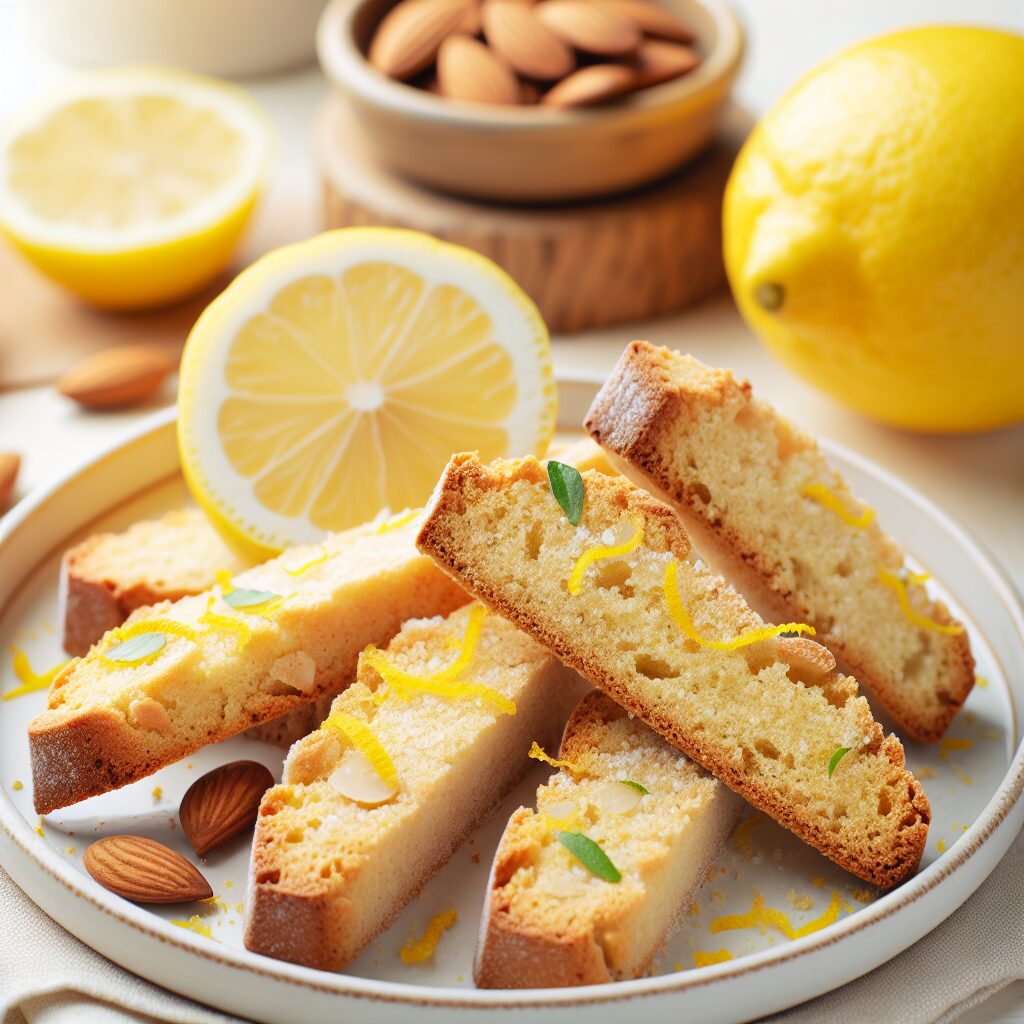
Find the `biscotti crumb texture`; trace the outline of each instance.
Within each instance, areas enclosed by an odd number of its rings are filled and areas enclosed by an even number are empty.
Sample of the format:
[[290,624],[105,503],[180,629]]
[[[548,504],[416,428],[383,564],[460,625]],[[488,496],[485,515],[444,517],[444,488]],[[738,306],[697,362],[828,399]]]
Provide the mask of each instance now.
[[[475,605],[446,618],[409,622],[384,652],[370,651],[361,658],[357,682],[336,699],[324,727],[294,745],[286,761],[283,784],[268,791],[261,805],[254,842],[246,913],[245,944],[252,951],[322,969],[337,970],[353,960],[376,934],[386,927],[525,772],[531,739],[555,743],[567,716],[586,688],[579,676],[511,624]],[[378,766],[370,782],[380,787],[372,805],[352,798],[352,761]],[[331,726],[339,721],[348,732]]]
[[[595,690],[578,705],[567,724],[558,758],[571,762],[537,790],[537,811],[521,807],[512,815],[495,856],[484,911],[474,971],[477,986],[489,988],[528,988],[596,984],[640,976],[677,921],[679,911],[703,882],[743,804],[727,787],[697,767],[642,723]],[[558,829],[577,829],[599,845],[622,876],[619,882],[605,881],[586,869],[556,838]]]
[[[359,652],[369,643],[386,643],[409,617],[446,613],[468,601],[464,592],[414,549],[416,523],[410,521],[393,529],[366,526],[328,537],[322,545],[293,549],[205,593],[138,610],[118,632],[109,634],[83,658],[71,662],[53,682],[47,709],[29,725],[35,807],[40,814],[132,782],[202,747],[340,690],[354,678]],[[269,594],[264,604],[233,606],[227,601],[231,589]],[[131,661],[118,660],[118,642],[123,639],[155,648]]]
[[[764,635],[765,624],[724,580],[690,559],[690,545],[675,511],[620,478],[585,473],[585,502],[579,526],[571,526],[551,493],[544,467],[534,459],[498,461],[486,467],[473,455],[454,456],[430,502],[417,544],[471,592],[552,650],[565,662],[760,809],[851,872],[885,889],[900,883],[917,869],[927,835],[929,807],[921,786],[904,767],[903,749],[896,737],[885,737],[852,679],[838,674],[827,651],[807,639],[769,638],[727,650],[739,637]],[[590,558],[579,594],[570,594],[570,577],[585,558]],[[827,765],[840,747],[850,750],[830,778]],[[629,552],[592,558],[600,548]],[[689,616],[689,631],[680,622],[679,608]],[[676,594],[677,611],[671,609],[668,593]]]
[[908,737],[922,741],[938,741],[974,686],[974,664],[967,633],[942,602],[930,598],[925,579],[905,569],[905,556],[825,458],[815,441],[754,396],[748,383],[687,356],[637,341],[630,345],[595,400],[587,418],[586,428],[620,463],[621,468],[676,506],[702,555],[737,583],[758,610],[770,617],[796,618],[816,626],[818,637],[873,694]]

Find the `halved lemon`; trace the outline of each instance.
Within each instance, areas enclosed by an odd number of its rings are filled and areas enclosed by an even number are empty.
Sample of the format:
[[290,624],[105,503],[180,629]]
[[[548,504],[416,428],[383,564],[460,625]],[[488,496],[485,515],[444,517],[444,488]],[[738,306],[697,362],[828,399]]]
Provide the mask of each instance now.
[[212,79],[156,68],[127,68],[83,75],[18,118],[0,141],[0,223],[19,249],[47,275],[92,304],[105,308],[134,309],[162,305],[198,290],[226,266],[252,210],[266,170],[271,136],[268,119],[243,91]]
[[480,255],[415,232],[382,228],[354,228],[330,232],[270,253],[241,274],[203,313],[190,334],[182,361],[179,398],[179,439],[182,465],[193,494],[226,538],[252,555],[266,557],[292,544],[315,542],[325,534],[373,519],[384,508],[396,511],[424,504],[452,452],[477,449],[485,460],[504,455],[543,454],[553,433],[557,407],[548,334],[537,308],[507,274]]

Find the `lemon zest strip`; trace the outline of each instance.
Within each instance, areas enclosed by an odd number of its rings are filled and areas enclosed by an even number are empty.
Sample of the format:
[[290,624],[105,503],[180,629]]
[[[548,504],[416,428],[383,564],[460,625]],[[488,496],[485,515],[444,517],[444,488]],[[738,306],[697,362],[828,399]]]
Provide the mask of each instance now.
[[724,651],[730,651],[789,632],[814,636],[816,631],[812,626],[801,623],[789,623],[752,629],[730,640],[723,641],[707,639],[698,633],[683,603],[678,589],[677,578],[678,563],[674,560],[667,565],[664,576],[663,585],[666,603],[672,616],[687,638],[702,646]]
[[352,716],[341,713],[333,713],[321,724],[321,729],[330,729],[339,732],[367,757],[374,769],[383,781],[389,785],[398,787],[398,775],[393,763],[384,748],[376,738],[366,723]]
[[232,633],[236,642],[236,649],[239,653],[244,650],[252,638],[252,631],[248,625],[239,619],[214,612],[213,607],[216,598],[211,594],[208,599],[207,608],[198,621],[213,627],[211,632],[221,630]]
[[375,532],[378,534],[383,534],[400,528],[415,519],[422,514],[423,508],[418,508],[395,515],[381,523],[377,528]]
[[130,663],[123,663],[114,658],[107,657],[106,653],[113,647],[142,634],[151,633],[161,633],[176,636],[197,644],[199,637],[198,633],[187,625],[168,619],[152,619],[139,621],[127,626],[117,627],[106,634],[105,645],[99,652],[99,658],[105,665],[116,668],[123,667],[127,664],[134,666],[151,663],[163,654],[165,646],[146,656]]
[[426,929],[420,938],[411,940],[401,949],[400,954],[402,960],[407,966],[424,962],[432,957],[444,931],[453,926],[457,920],[457,912],[454,908],[435,915],[428,924]]
[[22,684],[2,695],[4,701],[11,700],[29,693],[36,692],[48,688],[56,676],[69,664],[76,659],[68,659],[46,672],[41,674],[35,673],[25,652],[17,647],[12,647],[13,655],[12,669]]
[[294,569],[290,568],[282,563],[285,572],[292,576],[301,576],[333,557],[328,551],[326,545],[320,544],[322,555],[313,559]]
[[750,911],[743,914],[727,915],[714,919],[709,926],[712,933],[756,927],[764,934],[769,927],[775,927],[789,939],[794,940],[816,932],[834,923],[838,918],[841,905],[840,896],[838,890],[833,890],[829,907],[823,914],[798,928],[794,929],[787,915],[776,909],[765,906],[763,895],[758,894],[755,898]]
[[823,483],[811,483],[802,488],[801,495],[811,498],[819,504],[833,512],[849,525],[857,529],[864,529],[873,522],[875,515],[874,509],[866,505],[862,505],[863,511],[858,515],[854,515],[834,492]]
[[571,571],[568,581],[568,590],[570,595],[575,596],[581,591],[584,576],[588,567],[595,561],[622,556],[630,553],[640,545],[644,536],[644,522],[638,517],[631,517],[631,521],[635,527],[635,534],[627,541],[618,545],[604,546],[596,546],[585,550],[576,562]]
[[535,759],[556,768],[565,768],[574,775],[579,775],[584,774],[584,770],[579,766],[572,762],[565,760],[559,760],[548,755],[539,745],[535,740],[533,742],[527,756],[530,758]]
[[919,627],[935,631],[947,635],[960,635],[964,633],[964,626],[958,623],[941,624],[919,613],[910,606],[908,592],[908,584],[921,585],[930,578],[929,574],[908,572],[906,581],[883,566],[879,570],[880,581],[886,586],[894,590],[897,596],[901,610],[908,620]]

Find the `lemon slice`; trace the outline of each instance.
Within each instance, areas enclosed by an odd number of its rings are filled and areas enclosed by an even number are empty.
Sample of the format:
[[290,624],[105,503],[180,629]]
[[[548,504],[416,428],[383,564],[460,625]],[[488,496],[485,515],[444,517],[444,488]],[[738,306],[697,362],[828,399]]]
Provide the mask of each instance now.
[[477,449],[485,460],[505,455],[543,454],[553,433],[557,406],[547,330],[535,306],[505,273],[482,256],[411,231],[380,228],[354,228],[330,232],[271,253],[243,272],[201,316],[189,338],[182,362],[179,401],[179,438],[183,470],[196,498],[227,539],[252,555],[267,556],[293,544],[317,542],[324,533],[372,520],[384,507],[396,511],[424,504],[452,452]]
[[227,263],[256,200],[267,164],[270,138],[269,122],[243,91],[214,80],[156,68],[130,68],[83,75],[21,116],[0,141],[0,222],[15,244],[46,274],[91,303],[108,308],[144,308],[180,298],[211,280]]

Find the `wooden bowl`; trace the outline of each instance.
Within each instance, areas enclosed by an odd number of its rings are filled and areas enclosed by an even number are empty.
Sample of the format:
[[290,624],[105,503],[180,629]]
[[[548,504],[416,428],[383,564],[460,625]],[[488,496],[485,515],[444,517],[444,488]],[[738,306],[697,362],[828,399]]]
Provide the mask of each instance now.
[[679,167],[708,144],[741,62],[744,46],[741,26],[725,0],[660,0],[694,28],[703,60],[696,70],[676,80],[645,89],[598,108],[559,110],[532,106],[499,107],[453,102],[384,76],[368,63],[365,54],[371,34],[394,0],[330,0],[316,33],[318,52],[327,77],[349,101],[372,146],[384,162],[406,176],[440,190],[474,198],[518,202],[553,202],[607,195],[646,184]]

